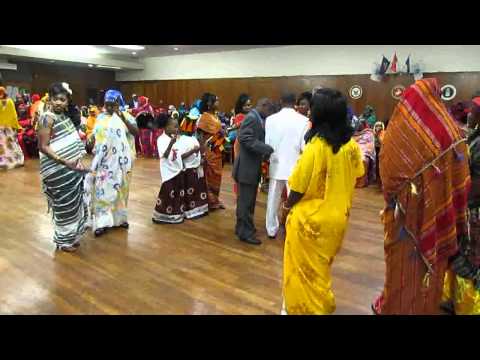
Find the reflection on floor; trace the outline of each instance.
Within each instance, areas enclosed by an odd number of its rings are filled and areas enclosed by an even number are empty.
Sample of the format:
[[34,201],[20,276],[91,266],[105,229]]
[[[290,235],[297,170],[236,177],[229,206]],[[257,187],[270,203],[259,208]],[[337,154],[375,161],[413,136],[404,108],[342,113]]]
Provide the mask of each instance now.
[[[55,253],[52,241],[52,229],[45,199],[41,191],[38,160],[29,160],[23,168],[0,173],[0,314],[279,314],[281,307],[281,295],[283,235],[275,240],[267,239],[264,227],[266,197],[262,193],[258,199],[255,220],[263,244],[257,248],[240,242],[234,237],[235,201],[229,167],[225,167],[221,196],[227,209],[197,220],[178,225],[156,225],[151,222],[151,215],[159,188],[159,165],[157,160],[139,159],[135,166],[129,204],[130,218],[130,230],[116,229],[97,239],[89,232],[77,254]],[[383,200],[379,191],[373,187],[356,191],[349,229],[343,248],[333,265],[334,289],[337,300],[337,314],[370,314],[370,302],[382,288],[384,272],[382,227],[378,216]]]

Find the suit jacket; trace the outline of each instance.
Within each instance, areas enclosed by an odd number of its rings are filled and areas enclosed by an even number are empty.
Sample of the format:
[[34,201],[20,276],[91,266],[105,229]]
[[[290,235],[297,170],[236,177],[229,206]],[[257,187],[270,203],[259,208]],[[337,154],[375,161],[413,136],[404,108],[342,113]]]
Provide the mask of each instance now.
[[233,170],[233,177],[236,182],[254,185],[259,183],[261,176],[261,165],[262,161],[270,156],[274,149],[265,143],[265,132],[262,119],[259,113],[255,109],[248,113],[243,121],[239,130],[238,140],[240,145],[239,155],[235,160]]

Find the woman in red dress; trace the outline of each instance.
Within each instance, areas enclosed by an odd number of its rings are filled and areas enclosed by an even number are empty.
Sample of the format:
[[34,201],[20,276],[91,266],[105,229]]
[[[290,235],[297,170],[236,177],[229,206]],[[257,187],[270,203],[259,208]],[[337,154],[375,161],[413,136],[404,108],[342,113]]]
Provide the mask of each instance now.
[[[246,115],[252,108],[252,104],[251,97],[243,92],[238,98],[235,107],[234,111],[235,113],[235,117],[233,121],[233,129],[236,129],[237,133],[238,133],[240,127]],[[235,160],[239,153],[239,143],[237,139],[235,139],[233,150]],[[234,183],[234,193],[237,194],[237,185],[238,184]]]
[[152,131],[154,116],[154,111],[152,107],[149,103],[149,98],[141,95],[138,99],[139,104],[137,108],[133,110],[132,114],[135,116],[139,129],[139,141],[142,155],[146,158],[152,158],[154,155],[154,150],[152,146]]

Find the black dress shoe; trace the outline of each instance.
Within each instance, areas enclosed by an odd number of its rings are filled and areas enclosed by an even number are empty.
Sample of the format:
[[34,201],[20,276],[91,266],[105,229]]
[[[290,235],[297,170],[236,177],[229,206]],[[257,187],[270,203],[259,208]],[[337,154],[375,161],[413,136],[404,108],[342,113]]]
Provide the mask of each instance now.
[[263,243],[262,242],[254,237],[252,235],[252,237],[245,239],[240,238],[240,240],[249,244],[255,245],[259,245]]

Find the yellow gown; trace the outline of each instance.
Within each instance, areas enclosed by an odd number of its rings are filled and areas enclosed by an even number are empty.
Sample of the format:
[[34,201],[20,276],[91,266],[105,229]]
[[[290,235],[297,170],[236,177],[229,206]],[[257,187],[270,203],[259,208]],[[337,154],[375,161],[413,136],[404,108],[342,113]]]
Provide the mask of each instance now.
[[448,270],[445,275],[445,278],[443,291],[442,302],[452,302],[454,309],[456,315],[480,315],[480,291],[476,290],[472,280],[463,278],[455,274],[452,270]]
[[18,142],[17,133],[21,127],[19,123],[13,100],[9,98],[5,99],[0,99],[0,169],[5,170],[12,169],[24,165],[24,155]]
[[347,226],[356,179],[365,175],[361,151],[357,143],[352,139],[335,154],[323,138],[315,137],[306,146],[289,180],[290,190],[304,194],[303,198],[292,208],[286,222],[286,241],[284,255],[283,293],[286,311],[289,315],[300,314],[332,314],[336,308],[334,295],[331,289],[331,264],[341,246]]

